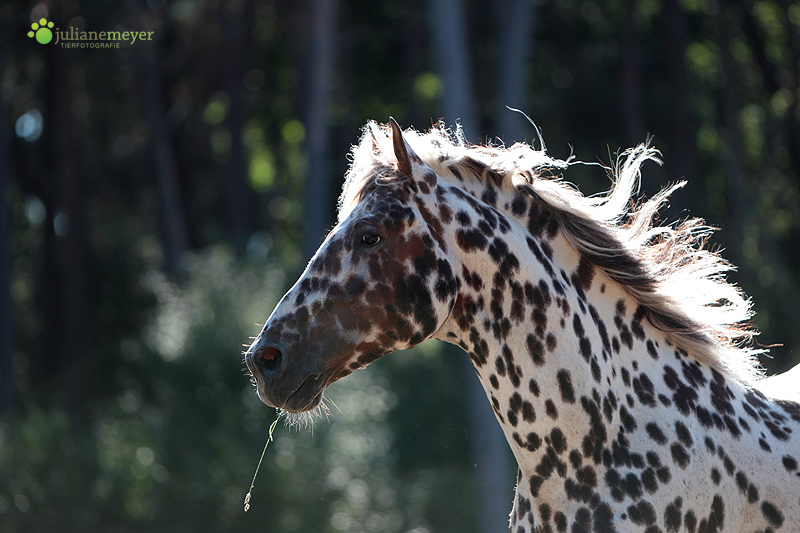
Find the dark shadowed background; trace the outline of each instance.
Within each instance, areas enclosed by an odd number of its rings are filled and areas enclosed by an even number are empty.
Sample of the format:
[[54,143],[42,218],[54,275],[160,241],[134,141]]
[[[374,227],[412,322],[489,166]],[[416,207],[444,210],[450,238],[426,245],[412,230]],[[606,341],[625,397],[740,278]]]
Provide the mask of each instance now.
[[[462,355],[435,342],[387,357],[329,389],[338,409],[312,431],[278,428],[265,457],[247,515],[241,507],[275,412],[256,400],[240,354],[331,226],[349,150],[368,118],[424,129],[442,117],[451,127],[459,120],[471,142],[536,140],[536,130],[510,107],[522,109],[540,126],[551,155],[613,164],[617,152],[652,137],[665,163],[644,168],[643,191],[648,195],[681,178],[689,182],[672,200],[668,220],[697,215],[723,230],[712,241],[740,269],[730,276],[754,299],[761,344],[777,344],[762,364],[774,372],[797,361],[800,338],[794,311],[800,298],[800,4],[787,0],[536,0],[298,0],[128,0],[124,2],[73,0],[0,4],[0,532],[76,531],[483,532],[503,530],[511,503],[515,470]],[[152,31],[152,39],[105,48],[42,44],[27,34],[42,17],[54,23],[54,31]],[[575,166],[567,177],[589,195],[606,189],[610,181],[596,166]]]

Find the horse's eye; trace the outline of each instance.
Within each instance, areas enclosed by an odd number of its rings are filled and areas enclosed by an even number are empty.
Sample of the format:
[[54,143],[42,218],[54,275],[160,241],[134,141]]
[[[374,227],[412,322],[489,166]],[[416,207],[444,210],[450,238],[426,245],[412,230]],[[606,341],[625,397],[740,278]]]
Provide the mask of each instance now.
[[378,234],[373,232],[367,231],[362,235],[361,240],[361,244],[368,246],[375,246],[380,242],[381,238]]

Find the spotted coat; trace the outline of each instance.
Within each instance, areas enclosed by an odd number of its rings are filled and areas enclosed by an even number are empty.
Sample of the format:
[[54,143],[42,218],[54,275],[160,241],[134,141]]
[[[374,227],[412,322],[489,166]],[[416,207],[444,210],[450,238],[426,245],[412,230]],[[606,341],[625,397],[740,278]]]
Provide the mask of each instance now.
[[[510,520],[511,532],[746,532],[797,531],[800,515],[800,410],[791,378],[753,378],[747,351],[735,347],[734,340],[749,334],[736,323],[748,315],[742,296],[718,277],[724,265],[718,257],[699,248],[699,225],[686,222],[684,229],[651,228],[649,222],[668,190],[622,221],[642,162],[653,154],[645,146],[631,153],[618,173],[615,189],[601,200],[587,199],[547,174],[567,165],[521,144],[511,148],[471,147],[442,129],[402,134],[394,121],[385,127],[369,124],[355,154],[340,204],[340,219],[295,285],[286,293],[245,355],[262,401],[294,414],[318,407],[326,386],[388,353],[410,347],[430,337],[457,344],[468,354],[520,468]],[[709,298],[690,307],[699,292]],[[690,316],[692,309],[709,317]]]

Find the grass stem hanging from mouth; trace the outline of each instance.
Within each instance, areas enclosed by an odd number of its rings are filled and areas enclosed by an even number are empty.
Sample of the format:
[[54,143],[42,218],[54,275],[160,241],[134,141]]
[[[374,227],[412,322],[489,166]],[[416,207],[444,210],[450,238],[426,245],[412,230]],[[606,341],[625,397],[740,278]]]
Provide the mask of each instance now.
[[255,481],[264,457],[267,448],[269,444],[273,439],[273,434],[274,430],[281,418],[277,417],[273,422],[269,428],[268,438],[266,442],[260,458],[255,471],[253,479],[251,483],[250,488],[244,499],[244,512],[248,511],[250,507],[251,494],[254,487]]

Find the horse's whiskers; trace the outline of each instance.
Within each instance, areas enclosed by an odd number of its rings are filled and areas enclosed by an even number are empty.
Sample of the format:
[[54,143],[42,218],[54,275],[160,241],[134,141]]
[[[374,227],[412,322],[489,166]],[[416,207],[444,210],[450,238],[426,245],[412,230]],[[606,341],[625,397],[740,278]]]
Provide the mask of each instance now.
[[323,401],[315,408],[309,411],[298,413],[292,413],[282,410],[279,411],[279,415],[284,421],[285,425],[292,429],[296,429],[301,430],[310,428],[313,434],[317,421],[324,418],[326,422],[330,422],[331,411],[327,404],[329,403],[335,407],[341,414],[341,411],[332,400],[323,395]]

